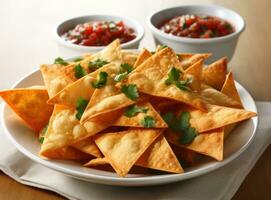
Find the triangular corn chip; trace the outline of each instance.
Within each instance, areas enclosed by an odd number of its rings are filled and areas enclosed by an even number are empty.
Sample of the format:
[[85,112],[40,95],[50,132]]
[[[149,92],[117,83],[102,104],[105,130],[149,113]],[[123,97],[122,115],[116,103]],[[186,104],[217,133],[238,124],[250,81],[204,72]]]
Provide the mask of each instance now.
[[136,61],[138,57],[138,54],[136,53],[134,53],[130,51],[122,50],[121,52],[122,58],[122,62],[125,63],[126,63],[132,66],[135,66]]
[[64,67],[61,65],[56,64],[53,64],[49,65],[41,65],[40,69],[42,74],[42,76],[50,98],[57,94],[60,91],[67,86],[73,82],[73,80],[66,76],[61,70]]
[[203,69],[203,80],[206,84],[211,86],[218,90],[220,90],[221,89],[226,78],[227,70],[227,59],[228,58],[224,57],[213,63],[209,65]]
[[100,72],[106,72],[109,74],[117,73],[118,72],[118,68],[113,64],[108,64],[89,74],[74,82],[59,92],[53,97],[49,99],[48,103],[53,104],[59,104],[74,107],[76,106],[76,102],[80,97],[86,100],[89,100],[95,90],[96,89],[92,87],[92,82],[94,82],[97,78]]
[[22,88],[24,89],[15,89],[3,91],[0,91],[0,95],[3,99],[21,119],[34,130],[36,131],[40,131],[48,122],[50,117],[53,110],[53,106],[49,105],[46,103],[49,97],[46,89]]
[[133,71],[128,78],[128,84],[135,84],[140,92],[146,93],[154,96],[158,96],[167,98],[182,102],[189,105],[202,110],[206,110],[204,102],[199,98],[198,98],[197,94],[192,91],[188,91],[182,90],[176,87],[175,84],[167,85],[166,86],[165,82],[168,77],[168,74],[173,66],[183,72],[182,68],[176,56],[173,51],[169,48],[165,48],[155,54],[142,64]]
[[140,52],[134,65],[135,68],[142,64],[142,63],[152,56],[151,51],[150,53],[147,49],[143,48],[145,49],[141,49],[143,50]]
[[45,134],[43,143],[40,151],[40,155],[47,157],[49,157],[56,152],[73,144],[79,141],[89,137],[107,128],[109,126],[106,124],[95,122],[88,122],[88,124],[81,125],[76,117],[76,110],[71,108],[59,105],[55,105],[55,107],[48,126],[47,130]]
[[89,167],[102,165],[109,164],[109,162],[107,158],[105,157],[101,157],[103,158],[96,158],[91,160],[85,164],[84,165],[84,166]]
[[148,168],[164,171],[175,173],[183,173],[183,170],[180,164],[171,148],[166,140],[163,135],[160,135],[153,143],[141,156],[137,161],[135,164],[136,165]]
[[211,54],[190,54],[186,53],[188,54],[178,54],[178,57],[182,67],[184,68],[182,69],[186,69],[195,63],[200,60],[204,60],[211,56]]
[[206,155],[212,157],[217,160],[221,161],[223,158],[223,145],[224,139],[223,141],[224,135],[224,128],[223,128],[201,134],[198,134],[195,138],[190,144],[186,145],[181,145],[179,142],[181,134],[177,133],[174,133],[170,131],[166,131],[165,137],[166,137],[168,141],[178,146],[192,150],[198,153]]
[[186,75],[188,75],[188,78],[192,78],[193,82],[192,80],[191,86],[192,90],[196,90],[197,91],[201,90],[201,84],[202,74],[203,60],[200,60],[198,61],[185,70]]
[[97,146],[94,142],[92,138],[93,137],[89,137],[89,138],[79,141],[73,144],[72,143],[72,147],[79,150],[83,152],[91,155],[95,157],[102,157],[102,155]]
[[[152,106],[149,102],[140,102],[138,103],[137,103],[133,106],[129,107],[125,109],[123,114],[121,114],[119,118],[113,123],[114,126],[118,126],[137,127],[144,127],[141,122],[144,120],[144,117],[149,116],[153,118],[155,122],[153,128],[167,128],[167,125],[161,117]],[[146,113],[139,113],[132,117],[129,117],[125,116],[125,112],[130,108],[133,107],[135,106],[142,109],[147,109]]]
[[239,101],[237,101],[234,99],[213,88],[206,85],[202,84],[202,89],[199,93],[199,96],[207,103],[208,103],[216,105],[231,107],[235,108],[239,108],[242,106]]
[[226,79],[221,90],[222,93],[232,98],[237,101],[242,105],[242,103],[239,95],[235,85],[234,78],[232,72],[229,72],[227,76],[226,75]]
[[95,142],[103,154],[108,160],[112,166],[119,176],[124,177],[139,158],[154,141],[162,132],[164,130],[158,129],[138,129],[134,128],[136,129],[131,129],[126,131],[118,132],[111,133],[99,134],[94,137]]
[[253,112],[240,109],[225,107],[215,105],[207,104],[208,110],[208,112],[204,112],[195,109],[182,106],[179,110],[179,114],[180,113],[184,111],[188,111],[190,114],[190,122],[191,126],[195,128],[199,132],[205,132],[219,128],[223,127],[230,124],[245,120],[256,116],[257,114]]

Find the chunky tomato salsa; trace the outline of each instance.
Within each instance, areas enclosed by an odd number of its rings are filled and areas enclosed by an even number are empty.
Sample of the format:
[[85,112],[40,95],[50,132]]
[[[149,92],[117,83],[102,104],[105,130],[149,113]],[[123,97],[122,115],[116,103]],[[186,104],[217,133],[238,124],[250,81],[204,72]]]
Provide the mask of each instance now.
[[182,16],[177,16],[173,18],[162,23],[158,28],[164,32],[170,34],[181,37],[198,38],[210,38],[219,37],[223,36],[228,35],[234,32],[234,29],[232,25],[226,21],[217,17],[208,16],[190,15],[180,15]]
[[119,38],[121,43],[125,43],[132,40],[136,37],[135,32],[133,29],[128,27],[121,21],[116,22],[112,21],[93,21],[88,23],[80,24],[76,25],[76,27],[68,31],[62,35],[62,38],[75,44],[86,46],[105,46],[112,42],[114,40],[118,38]]

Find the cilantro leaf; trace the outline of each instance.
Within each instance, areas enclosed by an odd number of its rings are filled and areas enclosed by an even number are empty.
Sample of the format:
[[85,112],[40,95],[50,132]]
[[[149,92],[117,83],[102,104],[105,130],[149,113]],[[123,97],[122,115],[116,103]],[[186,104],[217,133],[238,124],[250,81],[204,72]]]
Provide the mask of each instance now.
[[77,79],[78,77],[78,79],[86,75],[87,75],[87,73],[84,69],[80,64],[77,64],[74,68],[74,73],[76,74],[74,74]]
[[80,96],[77,100],[76,105],[76,111],[77,109],[76,117],[79,121],[80,120],[86,107],[87,107],[89,101],[86,100],[81,97]]
[[155,126],[155,119],[151,116],[146,116],[141,120],[140,124],[146,128],[150,128]]
[[192,79],[190,78],[188,79],[176,82],[175,86],[176,84],[176,88],[177,87],[182,90],[188,91],[192,91],[191,90],[188,85],[192,83]]
[[127,85],[122,85],[121,88],[121,93],[122,91],[125,95],[125,96],[134,101],[135,101],[139,98],[139,94],[137,90],[137,88],[135,84],[131,84]]
[[189,112],[185,111],[181,113],[179,117],[179,120],[178,120],[180,123],[180,130],[183,131],[184,131],[189,128],[190,124],[190,116]]
[[168,48],[168,46],[167,45],[163,45],[162,44],[161,49]]
[[128,73],[129,72],[125,72],[123,73],[118,74],[114,77],[114,81],[119,82],[123,80],[127,77]]
[[129,106],[125,111],[124,115],[127,117],[133,117],[137,115],[139,113],[147,113],[148,109],[147,108],[139,107],[136,105],[131,105],[133,106]]
[[134,67],[127,63],[123,63],[125,64],[121,64],[121,69],[122,67],[123,72],[128,72],[128,73],[132,72],[134,68],[132,68]]
[[72,61],[77,62],[78,62],[84,59],[82,57],[78,57],[76,58]]
[[174,112],[169,112],[167,113],[162,116],[164,120],[167,124],[169,128],[175,132],[180,132],[181,130],[181,125],[179,121],[173,113]]
[[66,62],[63,58],[59,57],[58,57],[54,60],[54,64],[58,64],[66,66],[67,64],[68,66],[68,62]]
[[166,85],[170,85],[176,82],[177,81],[179,81],[181,71],[174,67],[173,66],[168,74],[168,77],[165,82]]
[[94,82],[92,82],[92,87],[95,88],[101,88],[105,86],[107,82],[107,80],[108,74],[105,72],[100,72],[99,75],[99,79]]
[[109,63],[108,61],[100,59],[100,58],[97,59],[93,61],[90,61],[88,66],[90,71],[94,71],[99,68]]
[[44,137],[39,137],[39,140],[38,140],[40,144],[43,144],[44,140]]
[[195,128],[191,127],[187,128],[183,133],[182,135],[181,133],[180,142],[179,140],[180,144],[185,144],[183,145],[191,143],[198,134],[198,133]]

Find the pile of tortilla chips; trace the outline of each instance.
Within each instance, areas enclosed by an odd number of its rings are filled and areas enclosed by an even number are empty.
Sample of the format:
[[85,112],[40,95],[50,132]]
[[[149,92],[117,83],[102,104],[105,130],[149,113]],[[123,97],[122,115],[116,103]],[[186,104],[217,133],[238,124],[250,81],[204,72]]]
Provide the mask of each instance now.
[[227,73],[227,61],[225,57],[209,65],[204,65],[204,61],[211,54],[176,54],[170,47],[158,47],[156,52],[150,52],[146,49],[141,50],[138,54],[121,50],[119,41],[116,40],[96,54],[88,55],[69,62],[57,57],[54,64],[47,64],[40,67],[45,86],[39,86],[1,91],[0,95],[6,102],[27,125],[39,134],[37,137],[41,143],[40,156],[47,159],[55,159],[76,160],[88,167],[98,167],[110,166],[119,176],[124,177],[131,171],[146,169],[147,174],[156,170],[161,172],[176,173],[183,173],[185,168],[196,165],[198,156],[207,156],[219,161],[223,160],[223,148],[224,141],[234,127],[242,121],[255,117],[256,113],[245,110],[237,91],[232,72]]

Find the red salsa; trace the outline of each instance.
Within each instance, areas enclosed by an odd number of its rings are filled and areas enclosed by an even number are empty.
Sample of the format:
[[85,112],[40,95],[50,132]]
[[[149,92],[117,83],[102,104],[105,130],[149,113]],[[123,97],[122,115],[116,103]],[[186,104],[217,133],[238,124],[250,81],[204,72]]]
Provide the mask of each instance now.
[[136,37],[135,32],[133,29],[128,27],[121,21],[116,22],[112,21],[91,21],[93,22],[88,22],[83,24],[79,24],[74,28],[68,31],[62,35],[62,38],[75,44],[86,46],[105,46],[112,42],[114,40],[118,38],[122,44],[132,40]]
[[228,35],[234,32],[234,29],[232,25],[228,22],[224,20],[217,17],[208,16],[190,15],[180,15],[182,16],[177,16],[171,19],[166,21],[159,26],[159,29],[166,33],[181,37],[198,38],[210,38],[219,37],[223,36]]

